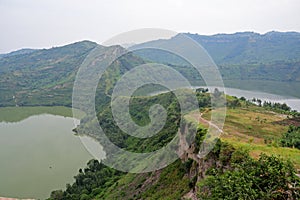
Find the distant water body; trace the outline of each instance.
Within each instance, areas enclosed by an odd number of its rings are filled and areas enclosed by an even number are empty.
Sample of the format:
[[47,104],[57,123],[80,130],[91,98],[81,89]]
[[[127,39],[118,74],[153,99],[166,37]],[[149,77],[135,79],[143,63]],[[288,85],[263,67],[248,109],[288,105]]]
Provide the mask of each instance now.
[[[276,102],[281,103],[285,103],[294,110],[300,111],[300,98],[293,97],[274,94],[258,91],[249,90],[245,90],[227,87],[222,88],[218,87],[196,86],[192,88],[194,89],[199,88],[208,88],[210,92],[212,92],[217,88],[221,91],[225,92],[225,94],[232,96],[241,97],[245,97],[245,98],[250,100],[254,98],[259,99],[263,101],[269,101],[273,103]],[[157,92],[153,92],[149,94],[151,96],[156,95],[162,93],[169,92],[167,91],[161,91]]]
[[[258,91],[240,90],[242,89],[228,88],[226,87],[224,92],[229,95],[239,97],[245,97],[245,98],[250,100],[254,98],[257,98],[262,100],[263,101],[268,101],[272,102],[285,103],[294,110],[300,111],[300,99],[298,98],[273,94]],[[203,88],[207,88],[211,91],[214,91],[215,87],[205,87]],[[220,89],[221,91],[221,88],[217,88]]]

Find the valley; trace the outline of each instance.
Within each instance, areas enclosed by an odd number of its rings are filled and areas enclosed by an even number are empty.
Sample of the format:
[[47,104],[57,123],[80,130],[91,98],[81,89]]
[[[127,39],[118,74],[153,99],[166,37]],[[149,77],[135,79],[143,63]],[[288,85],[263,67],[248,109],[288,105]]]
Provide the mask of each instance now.
[[[251,199],[300,198],[299,187],[300,151],[298,147],[298,133],[299,121],[300,73],[299,48],[300,34],[275,32],[260,34],[246,32],[233,34],[221,34],[206,36],[184,33],[199,43],[207,50],[218,66],[224,82],[226,94],[219,90],[215,96],[214,86],[207,91],[184,89],[196,95],[200,110],[200,116],[193,110],[181,116],[179,103],[173,92],[161,92],[167,89],[156,85],[149,85],[139,88],[130,99],[130,116],[135,123],[143,127],[150,123],[149,110],[152,105],[159,104],[166,110],[167,118],[166,123],[158,133],[152,137],[139,139],[124,132],[115,121],[111,108],[111,101],[116,83],[127,72],[142,64],[155,62],[162,63],[178,71],[190,81],[193,87],[199,86],[206,88],[202,77],[183,59],[165,52],[149,50],[130,52],[120,57],[112,63],[100,79],[96,89],[95,102],[95,119],[87,113],[81,113],[80,124],[77,120],[75,128],[71,107],[73,87],[77,72],[85,59],[95,48],[99,48],[100,60],[107,58],[114,52],[127,50],[120,46],[105,47],[89,41],[78,42],[64,46],[47,49],[26,49],[0,56],[0,136],[4,139],[0,140],[0,159],[6,161],[0,169],[0,196],[57,200],[62,199],[185,199],[192,198],[215,199],[220,197],[213,194],[229,195],[238,193],[242,199],[248,199],[239,192],[243,186],[232,185],[227,180],[233,179],[246,185],[244,189],[254,188],[244,193]],[[178,134],[185,135],[185,131],[180,129],[180,123],[197,131],[186,151],[182,156],[166,167],[153,172],[137,174],[124,172],[108,167],[104,163],[110,160],[110,147],[105,144],[103,138],[93,127],[95,122],[99,124],[111,142],[124,150],[137,153],[147,153],[161,149],[166,145]],[[213,107],[211,99],[225,97],[227,110],[223,133],[210,153],[204,158],[197,157],[201,145],[206,135]],[[96,141],[102,144],[101,159],[94,160],[82,143],[79,137],[85,137],[93,146]],[[124,156],[115,165],[129,165],[131,159]],[[154,43],[167,43],[176,40],[176,36],[168,40],[150,41]],[[221,192],[220,185],[229,186]],[[186,96],[185,102],[191,102],[191,98]],[[253,179],[256,185],[248,185]],[[146,44],[135,44],[141,46]]]

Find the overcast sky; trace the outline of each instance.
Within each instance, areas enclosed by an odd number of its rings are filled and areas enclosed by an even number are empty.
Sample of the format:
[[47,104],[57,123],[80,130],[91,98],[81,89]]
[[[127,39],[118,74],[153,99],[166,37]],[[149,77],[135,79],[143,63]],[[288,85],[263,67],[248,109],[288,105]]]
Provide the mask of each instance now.
[[0,53],[3,53],[22,48],[48,48],[54,46],[58,46],[86,39],[101,43],[106,40],[115,35],[123,32],[141,28],[161,28],[173,30],[179,32],[187,32],[203,34],[230,33],[241,31],[252,31],[262,33],[274,30],[279,31],[296,31],[300,32],[300,0],[0,0],[0,24],[1,30],[0,35]]

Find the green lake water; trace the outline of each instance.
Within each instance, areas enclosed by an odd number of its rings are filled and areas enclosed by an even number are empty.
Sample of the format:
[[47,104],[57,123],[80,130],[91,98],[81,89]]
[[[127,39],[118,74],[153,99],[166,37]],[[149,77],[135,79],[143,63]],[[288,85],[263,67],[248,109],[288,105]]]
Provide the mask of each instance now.
[[75,182],[73,178],[78,172],[79,168],[84,168],[86,164],[92,157],[82,144],[79,137],[74,135],[72,131],[74,127],[74,119],[70,117],[70,109],[58,107],[49,108],[45,107],[38,107],[32,108],[0,108],[0,197],[8,197],[27,198],[44,199],[50,196],[52,190],[65,188],[66,183],[70,183]]

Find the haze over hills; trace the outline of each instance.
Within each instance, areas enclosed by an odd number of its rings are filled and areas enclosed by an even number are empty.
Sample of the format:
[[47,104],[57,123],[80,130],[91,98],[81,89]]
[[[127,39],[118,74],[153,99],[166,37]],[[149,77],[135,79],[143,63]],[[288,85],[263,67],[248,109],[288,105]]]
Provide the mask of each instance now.
[[[203,46],[219,67],[224,79],[249,79],[283,81],[300,81],[300,33],[294,32],[287,32],[283,33],[279,32],[271,32],[261,35],[257,33],[249,32],[240,32],[242,33],[228,34],[220,34],[208,36],[186,33],[185,34]],[[145,58],[150,60],[178,65],[188,64],[173,56],[168,56],[153,52],[146,51],[148,52],[144,54],[142,52],[140,55]],[[158,45],[176,40],[176,36],[168,40],[159,40],[147,42],[146,44],[138,44],[137,46],[142,47],[145,45],[153,44]]]
[[17,55],[26,54],[31,53],[37,50],[38,49],[33,49],[25,48],[23,49],[18,50],[5,54],[0,54],[0,58],[5,57],[7,57]]
[[[96,117],[86,115],[74,131],[91,136],[101,142],[102,137],[93,127],[94,123],[99,123],[110,141],[123,149],[137,153],[151,152],[161,148],[171,141],[177,133],[184,135],[188,127],[196,130],[194,141],[191,145],[179,143],[188,147],[182,157],[167,167],[150,173],[135,174],[125,173],[112,169],[95,160],[91,160],[84,169],[80,169],[73,184],[67,184],[65,189],[52,192],[50,199],[171,199],[192,198],[210,199],[239,198],[245,199],[250,196],[254,199],[299,198],[299,193],[295,192],[300,183],[291,164],[273,156],[259,155],[263,153],[279,155],[285,158],[290,158],[296,167],[300,166],[299,150],[291,148],[296,140],[288,134],[283,147],[282,141],[283,134],[287,133],[289,124],[299,124],[299,113],[293,111],[285,105],[262,103],[258,105],[245,99],[227,96],[216,90],[211,97],[206,90],[197,90],[196,95],[201,111],[200,117],[194,111],[181,115],[180,106],[173,93],[166,93],[145,97],[135,96],[130,101],[130,114],[133,121],[142,126],[150,124],[149,110],[153,104],[163,105],[167,112],[167,121],[162,130],[153,137],[141,139],[129,135],[121,130],[114,119],[111,107],[112,92],[116,83],[124,73],[141,64],[154,61],[167,64],[180,72],[196,85],[201,82],[193,68],[183,59],[161,51],[149,51],[145,50],[126,54],[114,62],[99,80],[95,101]],[[77,71],[88,54],[97,48],[100,62],[109,60],[108,56],[126,50],[120,46],[105,47],[89,41],[83,41],[60,47],[38,50],[22,50],[4,55],[0,59],[0,106],[21,106],[56,105],[71,106],[73,84]],[[299,34],[295,33],[271,33],[264,35],[246,32],[227,35],[222,34],[211,36],[188,35],[204,46],[218,64],[225,81],[232,81],[237,87],[241,81],[250,80],[258,82],[260,87],[270,80],[277,83],[299,84]],[[225,133],[211,152],[205,159],[199,159],[197,156],[206,133],[212,111],[211,98],[219,98],[223,95],[226,99],[227,113],[224,129]],[[163,43],[167,45],[176,40],[176,36],[168,40],[151,41],[153,43]],[[119,164],[127,166],[129,157],[122,157]],[[101,143],[109,156],[110,148]],[[291,134],[298,134],[298,129],[290,129]],[[278,90],[286,92],[286,88],[275,87]],[[187,95],[184,102],[191,102]],[[185,128],[178,127],[183,121]],[[252,84],[252,88],[258,87]]]
[[[0,92],[1,90],[0,101],[2,106],[11,105],[41,105],[39,104],[50,105],[58,104],[63,105],[70,105],[70,101],[73,83],[77,69],[86,56],[97,44],[89,41],[84,41],[60,47],[48,49],[36,50],[25,53],[12,53],[4,55],[0,60],[0,75],[1,79],[0,84]],[[65,98],[70,100],[65,102]]]
[[[298,199],[298,193],[293,194],[287,186],[291,183],[285,180],[291,180],[297,185],[299,181],[294,177],[295,171],[284,171],[287,167],[279,159],[262,155],[258,156],[262,152],[270,153],[273,149],[272,145],[281,140],[282,135],[286,130],[288,123],[295,122],[299,118],[287,117],[293,113],[298,114],[284,106],[270,107],[265,103],[259,106],[245,99],[227,96],[227,112],[224,130],[227,134],[222,135],[215,147],[205,158],[198,158],[200,147],[207,130],[201,126],[209,124],[211,110],[219,110],[211,107],[210,95],[204,90],[195,91],[201,112],[200,118],[193,111],[179,115],[180,107],[173,93],[164,93],[152,96],[132,97],[129,110],[131,119],[137,124],[143,126],[151,123],[148,112],[151,105],[162,105],[167,111],[167,120],[164,127],[156,135],[149,138],[141,138],[133,137],[121,130],[116,121],[112,112],[112,89],[121,76],[134,67],[145,62],[138,55],[142,56],[147,62],[152,60],[142,55],[155,55],[150,51],[137,51],[124,57],[114,63],[100,80],[96,100],[97,121],[91,115],[81,120],[81,124],[75,129],[78,134],[82,133],[90,136],[99,141],[103,145],[103,149],[107,153],[103,163],[93,160],[88,163],[86,168],[80,169],[72,185],[67,185],[67,190],[58,190],[51,193],[50,199],[195,199],[285,199],[288,195],[293,199]],[[195,142],[188,145],[182,157],[166,167],[149,173],[125,173],[108,167],[103,164],[114,158],[113,150],[96,128],[98,122],[110,141],[124,150],[137,153],[152,152],[162,148],[172,140],[176,134],[186,136],[188,128],[197,130],[195,137],[190,140]],[[275,155],[285,155],[297,165],[299,152],[297,149],[293,154],[292,149],[273,147],[279,151]],[[187,75],[192,73],[190,66],[183,63],[173,63],[169,65],[180,70]],[[112,166],[130,166],[131,156],[121,156]],[[121,47],[111,47],[99,49],[108,51],[117,50],[122,51]],[[219,98],[224,95],[216,90],[212,98]],[[135,168],[146,167],[152,164],[143,163]],[[191,99],[186,95],[184,102],[191,102]],[[165,58],[163,52],[159,51],[160,58]],[[183,139],[178,145],[186,144]],[[162,155],[162,161],[169,155]],[[106,60],[103,56],[100,61]],[[169,42],[168,40],[158,42]],[[120,122],[127,125],[125,121]],[[175,45],[172,41],[170,45]],[[174,58],[172,54],[169,58]],[[183,127],[178,126],[183,123]],[[175,149],[179,146],[175,145]]]
[[187,33],[186,35],[198,42],[208,51],[217,64],[225,65],[223,64],[255,64],[276,62],[285,61],[299,61],[300,59],[299,54],[300,56],[300,33],[294,32],[277,32],[273,31],[265,34],[260,34],[252,32],[242,32],[231,34],[219,34],[208,36]]
[[[186,33],[185,34],[203,46],[216,63],[224,80],[225,86],[249,90],[254,90],[290,96],[299,97],[300,79],[300,33],[294,32],[270,32],[262,35],[257,33],[249,32],[243,32],[232,34],[219,34],[208,36]],[[190,66],[187,62],[177,56],[155,50],[145,50],[136,53],[145,59],[168,64]],[[154,46],[167,45],[177,40],[176,36],[168,40],[161,40],[151,41],[144,44],[137,44],[136,47],[141,48],[144,46]]]
[[[280,93],[284,92],[288,95],[298,97],[300,85],[300,33],[292,32],[280,33],[282,32],[270,32],[263,35],[250,32],[243,32],[232,34],[220,34],[209,36],[186,33],[185,34],[201,44],[207,50],[218,66],[225,82],[225,86],[237,87],[242,86],[246,89],[257,89],[269,92]],[[24,49],[6,54],[0,55],[0,106],[17,105],[71,105],[71,100],[72,84],[75,78],[76,72],[86,56],[98,44],[88,41],[84,41],[64,46],[43,50]],[[190,80],[195,85],[199,84],[199,78],[188,64],[176,56],[156,51],[142,51],[134,53],[147,61],[153,61],[170,65],[183,74],[189,76]],[[168,40],[162,40],[152,41],[149,43],[167,43],[172,40],[176,40],[176,36]],[[145,44],[137,44],[141,47]],[[128,61],[128,63],[136,61]]]

